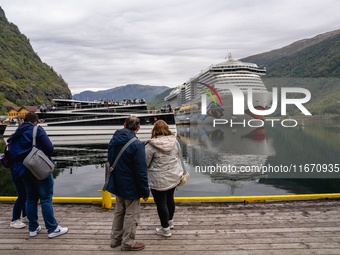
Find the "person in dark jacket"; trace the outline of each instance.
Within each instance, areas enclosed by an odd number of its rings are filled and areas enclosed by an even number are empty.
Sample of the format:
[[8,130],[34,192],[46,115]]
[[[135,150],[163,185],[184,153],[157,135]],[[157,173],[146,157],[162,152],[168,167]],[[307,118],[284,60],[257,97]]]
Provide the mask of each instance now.
[[[25,205],[26,203],[26,196],[27,196],[24,184],[21,178],[14,178],[14,177],[12,173],[13,164],[11,164],[10,167],[11,177],[16,188],[17,192],[17,198],[15,202],[13,207],[12,220],[10,223],[10,227],[17,228],[24,228],[28,222],[26,214],[26,209]],[[12,137],[11,137],[7,139],[8,145],[8,151],[10,154],[10,150]],[[20,127],[22,123],[20,123],[18,127]],[[20,218],[20,217],[22,213],[22,218]]]
[[[135,242],[135,236],[136,230],[140,217],[140,197],[147,201],[149,196],[150,191],[148,186],[147,169],[145,154],[145,149],[143,144],[140,140],[135,140],[127,147],[119,159],[111,176],[106,190],[116,195],[115,211],[111,234],[111,248],[121,246],[121,250],[140,250],[146,247],[144,243]],[[124,124],[124,129],[118,130],[114,133],[108,147],[108,162],[112,165],[119,152],[130,139],[134,137],[140,128],[140,120],[134,116],[127,118]]]
[[[60,227],[54,217],[52,201],[54,180],[52,174],[44,180],[39,180],[27,169],[23,163],[23,161],[32,149],[33,133],[33,128],[38,124],[38,116],[34,113],[28,113],[25,117],[24,122],[11,137],[11,155],[13,159],[12,177],[15,179],[20,178],[23,182],[27,193],[26,206],[26,211],[29,224],[29,231],[30,237],[34,237],[42,230],[38,222],[38,208],[37,203],[40,198],[42,213],[49,238],[53,238],[68,232],[68,228],[64,228]],[[39,126],[37,131],[36,142],[36,147],[44,152],[49,158],[52,154],[54,149],[51,142],[43,128]]]

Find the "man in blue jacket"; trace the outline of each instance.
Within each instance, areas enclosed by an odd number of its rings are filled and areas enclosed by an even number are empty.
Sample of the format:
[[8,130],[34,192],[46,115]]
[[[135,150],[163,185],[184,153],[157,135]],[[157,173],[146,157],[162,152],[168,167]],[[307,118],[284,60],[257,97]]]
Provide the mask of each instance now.
[[[111,234],[111,248],[121,246],[121,250],[131,251],[132,250],[141,250],[145,247],[145,243],[139,243],[135,241],[135,236],[136,230],[140,217],[140,197],[147,201],[149,196],[150,191],[148,186],[147,169],[145,153],[145,147],[141,141],[135,140],[124,151],[116,165],[115,170],[111,176],[106,190],[116,195],[116,200],[115,211]],[[134,137],[140,128],[140,120],[134,116],[127,118],[124,124],[124,129],[118,130],[114,133],[108,147],[108,162],[112,165],[119,152],[130,139]]]
[[[24,184],[27,193],[26,206],[26,211],[29,224],[29,231],[30,237],[34,237],[42,230],[38,222],[38,207],[37,203],[40,198],[42,213],[49,238],[53,238],[68,232],[68,228],[64,228],[60,227],[54,217],[52,201],[54,180],[52,174],[45,179],[39,180],[24,166],[23,161],[32,149],[33,133],[33,128],[38,122],[38,115],[34,113],[28,113],[25,117],[24,122],[11,137],[11,155],[14,160],[12,170],[12,178],[16,179],[21,178]],[[36,147],[44,152],[47,156],[51,156],[54,150],[53,146],[44,129],[39,126],[37,130],[36,143]]]

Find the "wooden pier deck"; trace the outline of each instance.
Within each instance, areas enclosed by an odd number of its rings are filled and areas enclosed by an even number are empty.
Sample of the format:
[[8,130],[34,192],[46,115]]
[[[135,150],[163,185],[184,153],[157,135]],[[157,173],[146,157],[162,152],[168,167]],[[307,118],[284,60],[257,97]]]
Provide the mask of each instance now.
[[[285,254],[340,254],[340,200],[314,200],[309,201],[272,202],[268,203],[194,203],[178,204],[174,218],[175,228],[172,232],[172,237],[166,238],[155,235],[154,230],[159,224],[155,204],[142,204],[140,224],[137,230],[137,240],[146,243],[146,248],[137,254],[158,254],[206,254]],[[122,254],[127,252],[120,251],[120,248],[110,248],[110,233],[114,209],[102,209],[100,205],[84,204],[54,204],[55,216],[61,226],[65,226],[69,228],[68,234],[52,239],[48,239],[41,212],[39,217],[42,230],[36,238],[29,238],[28,229],[14,229],[9,227],[13,205],[13,203],[0,203],[0,254],[56,254],[60,255],[71,254]]]

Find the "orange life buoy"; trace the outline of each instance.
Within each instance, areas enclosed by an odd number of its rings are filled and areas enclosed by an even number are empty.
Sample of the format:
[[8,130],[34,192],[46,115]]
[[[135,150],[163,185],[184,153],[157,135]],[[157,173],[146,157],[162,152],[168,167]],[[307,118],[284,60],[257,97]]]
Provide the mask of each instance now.
[[154,121],[157,121],[157,117],[154,117]]
[[40,123],[43,123],[45,121],[42,119],[40,119]]

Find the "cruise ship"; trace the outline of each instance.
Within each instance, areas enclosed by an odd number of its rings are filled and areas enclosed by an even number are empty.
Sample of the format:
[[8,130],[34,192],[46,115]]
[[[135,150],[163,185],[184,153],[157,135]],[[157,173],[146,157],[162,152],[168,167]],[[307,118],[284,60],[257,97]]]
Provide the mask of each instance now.
[[[190,79],[182,85],[175,87],[164,99],[169,106],[174,110],[176,124],[198,123],[196,124],[212,123],[213,119],[230,119],[237,120],[264,119],[264,115],[255,115],[249,111],[247,101],[248,89],[251,88],[253,96],[252,99],[254,108],[258,110],[264,110],[270,107],[272,102],[272,93],[268,92],[260,77],[266,74],[266,68],[259,68],[256,64],[250,63],[246,63],[233,59],[229,52],[227,61],[209,67]],[[233,115],[233,98],[231,92],[225,87],[229,85],[233,85],[239,88],[244,93],[244,115]],[[206,114],[202,114],[202,107],[206,107]],[[202,97],[203,93],[211,95]],[[206,102],[202,103],[203,97]]]

